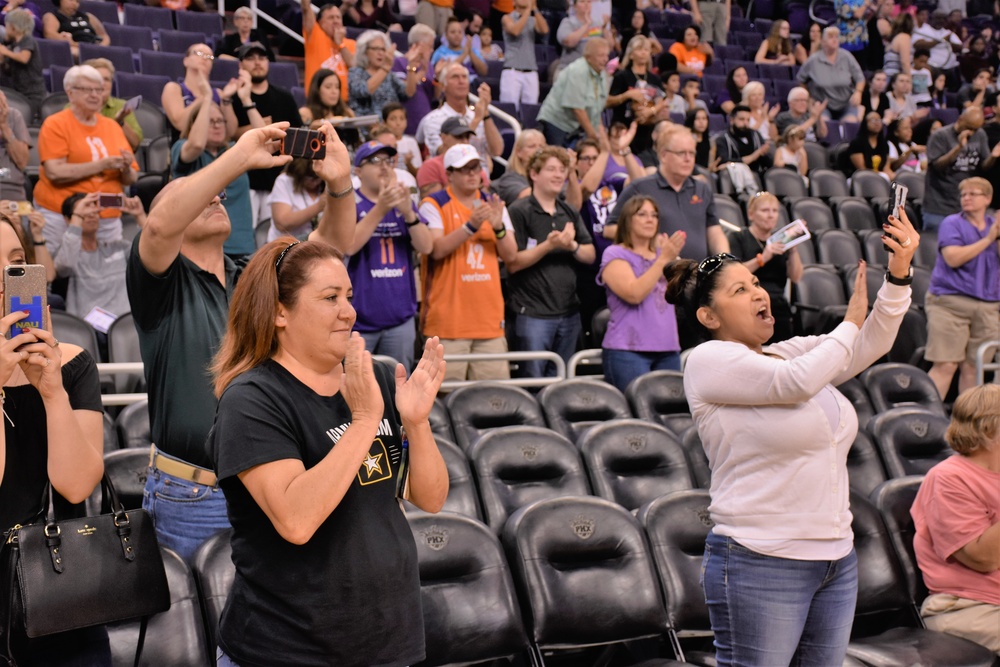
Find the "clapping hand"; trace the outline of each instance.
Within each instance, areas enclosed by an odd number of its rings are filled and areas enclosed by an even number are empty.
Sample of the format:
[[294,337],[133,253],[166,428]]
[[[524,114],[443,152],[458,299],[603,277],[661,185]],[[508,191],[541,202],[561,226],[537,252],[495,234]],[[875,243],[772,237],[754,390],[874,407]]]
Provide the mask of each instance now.
[[421,423],[428,420],[434,401],[444,379],[446,368],[444,357],[444,347],[436,335],[426,341],[423,353],[416,367],[408,379],[403,364],[397,364],[395,371],[396,390],[395,395],[396,407],[401,420],[405,424]]
[[347,347],[344,363],[344,372],[340,392],[351,412],[352,421],[380,421],[384,412],[384,403],[380,389],[374,375],[372,354],[365,349],[365,342],[358,332],[352,332]]
[[568,222],[562,230],[554,230],[550,231],[546,239],[555,249],[572,250],[575,245],[575,228],[572,222]]
[[856,276],[853,293],[848,304],[847,311],[843,321],[854,323],[860,330],[868,313],[868,300],[866,276],[866,262],[860,261]]
[[664,233],[658,234],[655,241],[656,247],[659,252],[657,259],[663,266],[679,257],[681,251],[686,242],[686,232],[678,230],[671,235]]

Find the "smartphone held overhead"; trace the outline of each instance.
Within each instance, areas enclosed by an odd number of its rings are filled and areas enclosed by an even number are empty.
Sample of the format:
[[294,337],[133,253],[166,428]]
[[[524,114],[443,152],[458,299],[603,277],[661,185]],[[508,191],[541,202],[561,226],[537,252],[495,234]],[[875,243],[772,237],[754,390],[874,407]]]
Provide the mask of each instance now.
[[101,209],[120,209],[124,204],[124,195],[120,193],[115,194],[103,193],[98,193],[98,207]]
[[325,158],[326,152],[325,142],[326,138],[320,131],[297,128],[286,129],[286,133],[281,142],[280,153],[284,155],[315,160],[321,160]]
[[3,273],[3,315],[19,311],[28,313],[26,317],[13,324],[6,334],[7,338],[20,334],[24,329],[35,328],[50,330],[47,299],[47,287],[45,267],[37,264],[25,265],[5,266]]
[[[905,209],[908,192],[908,187],[894,181],[890,184],[891,192],[892,209],[889,214],[895,217],[899,216],[901,211]],[[888,245],[883,243],[884,250],[888,253],[894,252]]]

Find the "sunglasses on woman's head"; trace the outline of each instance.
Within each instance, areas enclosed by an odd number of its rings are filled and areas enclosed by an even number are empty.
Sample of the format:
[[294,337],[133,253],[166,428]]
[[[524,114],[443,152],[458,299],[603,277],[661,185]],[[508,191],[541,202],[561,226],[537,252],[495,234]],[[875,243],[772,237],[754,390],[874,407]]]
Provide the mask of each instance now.
[[703,260],[698,264],[697,271],[700,276],[709,276],[717,270],[728,261],[738,261],[737,257],[729,253],[720,253],[711,256]]

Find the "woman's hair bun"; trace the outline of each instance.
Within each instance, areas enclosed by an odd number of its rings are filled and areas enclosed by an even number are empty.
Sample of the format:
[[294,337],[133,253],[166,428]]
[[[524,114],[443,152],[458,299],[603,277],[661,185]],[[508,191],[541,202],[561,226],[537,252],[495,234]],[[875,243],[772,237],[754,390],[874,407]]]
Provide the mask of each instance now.
[[683,306],[686,299],[687,288],[695,276],[699,264],[695,261],[687,259],[678,259],[667,264],[664,270],[664,276],[667,281],[665,296],[666,301],[676,306]]

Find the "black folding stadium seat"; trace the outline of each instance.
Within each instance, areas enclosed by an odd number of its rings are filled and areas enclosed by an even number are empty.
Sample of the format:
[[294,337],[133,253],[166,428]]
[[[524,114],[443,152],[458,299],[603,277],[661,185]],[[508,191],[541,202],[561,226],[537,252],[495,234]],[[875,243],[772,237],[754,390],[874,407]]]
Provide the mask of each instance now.
[[684,450],[673,434],[661,426],[639,419],[620,419],[601,424],[588,431],[578,444],[595,494],[617,503],[630,510],[636,509],[645,503],[669,492],[693,488],[693,481]]
[[119,414],[115,423],[119,440],[123,449],[135,448],[144,450],[148,453],[152,440],[147,398],[126,406]]
[[886,481],[887,477],[879,452],[871,437],[866,431],[859,429],[848,455],[847,462],[849,485],[852,490],[866,496],[882,483]]
[[517,509],[537,500],[566,496],[585,496],[590,494],[590,488],[579,452],[571,442],[561,435],[549,429],[531,426],[512,426],[494,430],[480,438],[469,450],[469,457],[480,493],[486,523],[497,533],[501,531],[508,516]]
[[851,401],[857,414],[860,430],[866,429],[868,422],[875,412],[872,405],[866,389],[858,378],[852,378],[836,387],[840,392]]
[[663,425],[675,435],[683,434],[692,424],[690,411],[684,391],[683,374],[677,371],[662,370],[647,373],[634,379],[626,388],[625,395],[635,417]]
[[[827,149],[818,143],[810,141],[806,141],[804,146],[806,151],[810,173],[816,169],[825,169],[829,168],[828,155]],[[783,96],[779,94],[783,99],[787,98],[787,93]]]
[[593,426],[616,419],[630,418],[632,416],[626,398],[617,388],[604,382],[578,378],[574,378],[546,386],[538,395],[538,400],[549,427],[575,443]]
[[776,167],[768,170],[764,175],[764,179],[765,189],[772,194],[783,200],[788,197],[804,197],[808,196],[808,192],[805,183],[797,171],[780,167]]
[[[600,498],[559,498],[536,502],[517,511],[506,524],[502,540],[518,592],[536,666],[545,665],[545,654],[561,650],[610,645],[637,639],[662,637],[667,629],[667,618],[661,598],[656,574],[642,530],[635,518],[621,506]],[[597,664],[592,657],[577,657],[577,664]],[[678,664],[668,659],[643,664],[668,666]]]
[[738,203],[732,199],[731,195],[721,194],[714,197],[715,212],[720,219],[741,227],[745,227],[746,223],[742,209]]
[[932,467],[954,453],[943,437],[950,422],[945,416],[929,412],[921,407],[911,407],[893,408],[875,416],[869,424],[870,431],[882,457],[889,478],[898,478],[910,475],[923,475]]
[[525,425],[545,427],[545,420],[540,407],[533,396],[526,391],[517,387],[496,383],[483,382],[461,388],[451,393],[447,398],[446,403],[451,420],[456,442],[465,451],[487,431],[504,426]]
[[455,438],[451,423],[450,416],[443,400],[439,398],[436,398],[432,407],[429,419],[432,432],[437,436],[442,437],[453,442]]
[[685,452],[692,478],[696,488],[709,489],[711,481],[711,468],[696,426],[692,426],[685,431],[680,440]]
[[861,248],[857,236],[851,232],[843,229],[825,230],[814,236],[818,262],[822,264],[827,264],[837,267],[856,265],[862,257]]
[[793,219],[803,219],[813,235],[823,231],[836,228],[836,222],[831,209],[823,200],[816,197],[805,197],[790,201],[790,214]]
[[[109,361],[113,363],[142,362],[138,336],[131,313],[125,313],[117,318],[108,329],[108,345]],[[143,373],[126,374],[122,373],[115,376],[115,385],[117,393],[139,392],[144,391],[145,381]]]
[[114,421],[107,412],[102,412],[103,432],[103,454],[113,451],[115,451],[121,448],[121,444],[118,437],[118,433]]
[[464,664],[528,654],[528,644],[512,580],[502,549],[495,535],[480,522],[464,516],[444,512],[439,514],[412,514],[407,517],[416,545],[421,584],[421,601],[424,623],[426,659],[418,664],[422,667],[460,663]]
[[[470,465],[465,453],[454,443],[440,437],[436,437],[436,443],[447,467],[449,482],[448,494],[444,504],[442,510],[470,517],[482,521],[482,512]],[[418,508],[405,500],[403,505],[408,512],[419,512]]]
[[231,546],[232,530],[226,529],[215,534],[200,545],[192,558],[192,570],[198,587],[203,621],[209,654],[209,664],[214,664],[216,647],[218,643],[218,629],[220,618],[235,577],[235,566],[232,561],[232,550]]
[[916,559],[913,542],[915,534],[915,525],[910,511],[924,476],[917,475],[888,480],[871,491],[869,497],[878,509],[887,527],[890,539],[906,575],[910,596],[918,609],[928,592]]
[[[822,266],[806,266],[799,281],[792,285],[792,302],[796,309],[796,328],[798,333],[804,335],[829,332],[841,321],[846,311],[847,303],[841,278],[837,272]],[[829,234],[840,230],[830,230]]]
[[851,194],[856,197],[860,197],[869,200],[878,197],[889,197],[891,193],[889,182],[878,173],[871,170],[856,170],[851,177]]
[[50,315],[52,329],[61,341],[77,345],[88,351],[98,364],[103,360],[100,353],[95,330],[83,319],[65,311],[51,310]]
[[875,412],[880,413],[896,407],[917,406],[941,416],[945,416],[946,412],[935,385],[925,371],[905,363],[886,363],[873,366],[860,375],[859,379],[865,386]]
[[[150,455],[149,450],[135,449],[121,449],[104,454],[104,462],[105,474],[111,479],[121,503],[129,510],[141,508]],[[87,500],[87,509],[89,513],[97,514],[110,512],[112,508],[102,505],[101,486],[98,486]]]
[[841,172],[830,169],[812,169],[809,174],[810,178],[810,196],[826,199],[836,196],[849,196],[850,194],[844,175]]
[[861,232],[880,228],[880,224],[876,220],[875,215],[867,201],[858,197],[838,199],[835,204],[837,224],[840,229],[856,232]]

